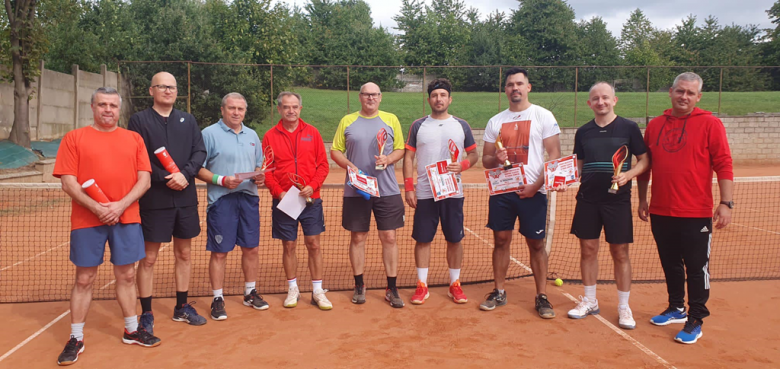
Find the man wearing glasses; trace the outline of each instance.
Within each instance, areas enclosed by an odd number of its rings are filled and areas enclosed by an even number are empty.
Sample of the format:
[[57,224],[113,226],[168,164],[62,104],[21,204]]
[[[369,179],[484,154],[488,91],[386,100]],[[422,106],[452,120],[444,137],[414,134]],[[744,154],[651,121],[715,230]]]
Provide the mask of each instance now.
[[[144,140],[152,167],[151,187],[140,200],[140,213],[145,244],[146,257],[140,261],[137,273],[137,284],[142,307],[141,326],[152,335],[154,320],[152,313],[153,271],[161,244],[170,242],[172,237],[175,260],[176,303],[173,314],[173,320],[201,326],[207,322],[187,301],[191,267],[190,260],[191,240],[200,234],[197,191],[194,180],[206,157],[206,150],[200,129],[194,116],[173,108],[177,95],[176,79],[170,73],[160,72],[153,76],[149,92],[154,100],[153,106],[133,115],[129,121],[128,129],[139,133]],[[165,148],[180,171],[171,174],[153,152],[161,147]]]
[[[398,264],[398,250],[395,230],[404,226],[404,205],[395,175],[394,164],[404,157],[404,142],[399,121],[395,115],[378,110],[382,98],[379,86],[370,82],[362,86],[360,90],[361,110],[343,117],[335,135],[331,151],[331,158],[344,169],[351,167],[377,179],[380,197],[372,197],[365,199],[351,186],[345,182],[342,217],[342,226],[351,232],[349,251],[355,282],[355,289],[352,302],[356,304],[365,304],[365,285],[363,279],[365,263],[365,245],[370,223],[370,215],[373,210],[383,251],[383,259],[387,277],[387,286],[385,298],[393,308],[402,308],[404,304],[398,293],[396,283]],[[378,145],[378,135],[383,129],[386,134],[385,145]],[[381,153],[379,146],[383,146]]]

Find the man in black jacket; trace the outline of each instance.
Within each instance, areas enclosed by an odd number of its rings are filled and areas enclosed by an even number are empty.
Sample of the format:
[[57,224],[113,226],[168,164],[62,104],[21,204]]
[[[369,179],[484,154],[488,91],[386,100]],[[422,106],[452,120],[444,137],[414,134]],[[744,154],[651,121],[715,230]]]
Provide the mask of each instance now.
[[[187,297],[191,270],[190,258],[191,240],[200,234],[197,191],[194,180],[206,157],[206,151],[201,132],[195,119],[192,115],[173,108],[177,95],[177,86],[174,76],[166,72],[160,72],[153,76],[149,92],[154,99],[154,106],[132,115],[127,128],[138,133],[144,138],[152,167],[151,187],[140,200],[140,212],[145,243],[146,257],[140,261],[137,272],[137,282],[142,308],[140,323],[149,333],[153,332],[153,318],[151,304],[153,288],[153,270],[161,244],[173,241],[175,260],[176,305],[174,309],[173,320],[201,326],[207,322],[187,301]],[[170,173],[153,152],[161,147],[165,148],[181,172]]]

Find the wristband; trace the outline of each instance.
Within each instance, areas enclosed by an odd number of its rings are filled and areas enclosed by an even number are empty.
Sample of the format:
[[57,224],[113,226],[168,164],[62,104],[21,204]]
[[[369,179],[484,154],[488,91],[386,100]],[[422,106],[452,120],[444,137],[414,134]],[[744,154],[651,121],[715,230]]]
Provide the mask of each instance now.
[[405,192],[410,192],[415,191],[414,183],[414,179],[412,178],[405,178],[404,181]]
[[215,185],[224,186],[224,181],[225,177],[217,174],[214,174],[212,178],[212,183]]
[[468,159],[461,161],[460,164],[462,168],[461,171],[464,171],[470,168],[470,163]]

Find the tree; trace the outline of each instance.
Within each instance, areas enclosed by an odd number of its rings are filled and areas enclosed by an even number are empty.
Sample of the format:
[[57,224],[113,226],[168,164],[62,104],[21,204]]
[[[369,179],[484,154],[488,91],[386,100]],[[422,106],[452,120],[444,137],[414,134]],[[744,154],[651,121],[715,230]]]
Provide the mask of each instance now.
[[[579,50],[577,64],[585,65],[604,66],[616,66],[621,64],[620,52],[619,52],[617,39],[608,31],[606,23],[599,17],[594,17],[589,21],[581,21],[578,25],[577,30]],[[579,91],[588,91],[591,85],[599,81],[605,81],[613,83],[617,80],[622,78],[621,75],[625,70],[621,68],[580,68],[579,73]]]
[[[765,65],[775,66],[780,64],[780,0],[777,0],[770,9],[766,11],[772,23],[776,25],[774,29],[767,29],[762,51],[764,56],[764,61]],[[774,68],[770,73],[772,77],[773,88],[777,89],[780,88],[780,70]]]
[[10,73],[0,69],[1,79],[14,81],[14,120],[9,139],[16,144],[27,148],[31,148],[29,126],[29,98],[34,91],[32,84],[40,72],[38,67],[42,55],[46,50],[47,44],[42,27],[36,18],[38,1],[34,0],[4,0],[6,16],[3,33],[8,35],[8,41],[0,58],[5,66],[9,58],[12,66]]

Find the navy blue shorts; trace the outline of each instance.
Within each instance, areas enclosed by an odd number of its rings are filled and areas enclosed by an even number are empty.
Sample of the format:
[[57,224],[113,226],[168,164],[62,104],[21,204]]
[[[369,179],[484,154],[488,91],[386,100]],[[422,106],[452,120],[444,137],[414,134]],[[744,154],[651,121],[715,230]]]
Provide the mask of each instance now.
[[321,199],[313,199],[313,204],[306,207],[299,216],[297,220],[290,217],[285,213],[278,209],[277,206],[280,200],[274,199],[272,203],[272,238],[287,241],[296,241],[298,233],[298,225],[300,222],[304,236],[315,236],[325,232],[325,226],[323,208]]
[[592,203],[581,200],[577,200],[577,202],[571,228],[571,234],[576,235],[580,239],[599,239],[603,227],[605,235],[606,241],[611,244],[624,244],[633,243],[633,221],[631,203],[628,198],[624,201],[616,201],[600,203]]
[[519,232],[528,239],[541,239],[545,238],[546,231],[547,205],[547,195],[537,192],[533,197],[522,199],[515,193],[510,193],[492,196],[489,198],[489,217],[487,227],[495,231],[500,231],[513,230],[516,221],[518,218],[520,223]]
[[191,239],[197,237],[201,232],[199,215],[197,206],[186,206],[188,207],[157,209],[140,210],[144,240],[148,242],[163,243],[171,242],[171,236],[181,239]]
[[77,267],[94,267],[102,264],[105,251],[105,245],[108,241],[111,256],[110,260],[113,265],[125,265],[132,264],[144,258],[145,254],[144,240],[141,225],[137,223],[127,224],[120,223],[112,226],[104,225],[95,227],[72,230],[70,238],[70,259]]
[[429,243],[433,241],[439,224],[440,218],[443,233],[447,242],[456,243],[461,241],[464,237],[464,229],[463,225],[464,219],[463,212],[464,198],[447,198],[437,202],[433,199],[421,199],[417,201],[417,207],[414,214],[414,221],[412,234],[412,238],[416,241],[422,243]]
[[259,202],[259,197],[239,192],[235,192],[223,196],[210,206],[207,212],[207,251],[225,253],[232,251],[236,245],[246,248],[253,248],[259,246],[260,231]]

